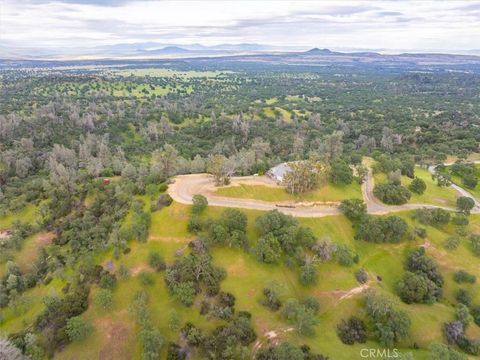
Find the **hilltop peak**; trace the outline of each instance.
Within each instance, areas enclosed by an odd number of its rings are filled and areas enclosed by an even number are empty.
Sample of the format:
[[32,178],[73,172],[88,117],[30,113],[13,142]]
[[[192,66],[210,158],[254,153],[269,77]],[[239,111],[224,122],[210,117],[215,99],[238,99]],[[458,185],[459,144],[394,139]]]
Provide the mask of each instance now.
[[331,54],[332,52],[332,51],[326,48],[322,49],[317,48],[313,48],[305,52],[311,54]]

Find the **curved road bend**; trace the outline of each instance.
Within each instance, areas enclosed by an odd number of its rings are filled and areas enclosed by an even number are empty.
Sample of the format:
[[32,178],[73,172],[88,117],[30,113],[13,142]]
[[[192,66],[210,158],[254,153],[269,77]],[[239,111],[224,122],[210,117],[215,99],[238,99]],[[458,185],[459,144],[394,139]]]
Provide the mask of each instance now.
[[[243,208],[264,211],[276,209],[286,214],[298,217],[319,217],[338,214],[340,212],[337,206],[332,204],[316,204],[311,206],[290,202],[284,202],[274,203],[260,200],[226,197],[219,196],[215,193],[216,189],[212,176],[208,174],[192,174],[190,175],[181,175],[174,178],[174,183],[169,186],[168,192],[173,199],[177,202],[185,204],[192,204],[192,199],[194,195],[199,194],[204,195],[207,199],[209,204],[213,206]],[[362,185],[362,195],[367,207],[368,214],[384,214],[394,212],[423,208],[441,208],[453,211],[456,209],[426,204],[386,205],[377,200],[373,194],[374,182],[373,175],[369,169],[366,180]],[[247,177],[236,177],[232,178],[232,184],[237,184],[243,182],[273,186],[274,182],[264,177],[258,177],[251,176]],[[480,203],[469,192],[454,184],[451,186],[463,196],[467,196],[473,198],[476,204],[472,212],[475,213],[480,213]]]

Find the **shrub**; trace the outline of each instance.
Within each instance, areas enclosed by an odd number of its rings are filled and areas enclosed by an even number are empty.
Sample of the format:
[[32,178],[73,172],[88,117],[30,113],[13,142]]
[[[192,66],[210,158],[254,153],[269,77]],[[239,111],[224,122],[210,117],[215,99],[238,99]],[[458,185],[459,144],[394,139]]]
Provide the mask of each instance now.
[[155,279],[152,273],[148,272],[143,272],[139,274],[139,279],[141,284],[146,286],[150,286],[154,284],[155,283]]
[[458,226],[466,226],[469,224],[469,220],[467,216],[468,215],[466,215],[462,213],[457,213],[453,219],[454,224]]
[[365,284],[368,280],[368,274],[366,270],[362,268],[363,269],[360,269],[355,272],[355,276],[358,282],[362,284]]
[[462,337],[464,333],[464,329],[463,325],[460,321],[456,320],[457,321],[448,322],[444,324],[444,333],[448,343],[451,345],[456,344],[458,340]]
[[108,289],[113,289],[116,285],[116,279],[115,275],[107,272],[106,272],[101,276],[100,281],[100,283],[99,284],[101,288]]
[[469,308],[463,304],[458,304],[455,309],[455,315],[457,320],[461,322],[465,330],[467,328],[469,324],[473,319],[473,317],[471,316]]
[[476,235],[471,235],[469,239],[470,241],[471,248],[473,252],[476,256],[480,256],[480,235],[478,235],[474,234]]
[[99,307],[103,309],[111,309],[113,306],[113,295],[111,290],[105,289],[100,289],[97,293],[95,299],[95,304]]
[[414,193],[421,195],[425,192],[426,188],[426,183],[421,179],[417,177],[415,177],[415,178],[410,184],[408,187],[409,190]]
[[146,326],[141,330],[139,335],[142,342],[142,360],[155,360],[159,358],[161,348],[164,342],[164,340],[158,329],[156,329],[150,326]]
[[263,290],[263,294],[265,297],[265,299],[261,301],[261,304],[267,307],[273,311],[275,311],[279,310],[282,304],[278,297],[277,293],[272,289],[270,288],[264,288]]
[[363,200],[359,199],[348,199],[342,201],[340,205],[340,209],[345,216],[352,221],[358,221],[367,214],[367,208]]
[[464,336],[462,336],[457,340],[457,344],[459,348],[468,354],[473,355],[478,355],[480,351],[480,345],[477,341],[473,341]]
[[419,237],[423,239],[424,238],[426,238],[427,234],[426,228],[416,227],[414,229],[414,234]]
[[356,342],[361,343],[366,343],[366,326],[364,322],[360,319],[352,315],[348,320],[344,320],[339,324],[337,326],[337,334],[341,341],[345,344],[351,345]]
[[185,282],[175,285],[172,291],[175,297],[184,305],[188,307],[189,307],[194,304],[193,303],[196,293],[196,291],[193,282]]
[[342,245],[338,245],[337,250],[335,255],[338,263],[343,266],[351,266],[353,265],[355,261],[354,260],[355,256],[352,250],[347,245],[341,244]]
[[80,317],[79,316],[68,318],[65,329],[67,335],[71,341],[81,341],[87,338],[91,334],[93,330],[93,326],[88,322]]
[[192,214],[193,215],[189,218],[188,227],[188,231],[192,233],[197,233],[202,230],[202,222],[199,217],[199,216]]
[[453,278],[456,283],[472,283],[472,284],[476,282],[476,276],[467,272],[463,270],[458,270],[460,271],[455,272]]
[[467,306],[470,306],[472,301],[472,296],[468,290],[464,289],[458,289],[456,293],[455,294],[455,298],[458,302]]
[[323,238],[325,239],[321,239],[311,247],[311,249],[318,257],[322,262],[330,261],[333,257],[337,249],[337,245],[329,240],[328,238]]
[[192,209],[192,214],[198,215],[202,213],[207,207],[208,206],[208,202],[205,196],[196,194],[198,195],[193,195],[192,202],[193,202]]
[[169,194],[160,194],[157,200],[151,204],[151,211],[157,211],[165,207],[166,207],[170,206],[173,201],[173,200]]
[[311,285],[316,284],[316,283],[318,279],[318,273],[317,269],[314,264],[307,264],[301,267],[300,279],[300,283],[303,285]]
[[472,313],[473,319],[476,325],[480,327],[480,305],[478,305],[473,307],[472,308]]
[[442,225],[447,225],[450,220],[450,213],[443,209],[437,208],[430,209],[426,208],[416,210],[413,216],[416,219],[421,223],[427,225],[437,226]]
[[151,251],[148,255],[148,263],[151,267],[157,271],[162,271],[166,269],[166,264],[162,256],[157,252]]
[[461,238],[458,236],[454,235],[446,238],[444,242],[444,247],[448,250],[453,250],[457,249],[461,241]]
[[383,202],[387,204],[394,205],[399,205],[407,203],[411,199],[411,194],[409,190],[401,185],[397,185],[388,183],[381,184],[375,185],[373,192],[375,196]]
[[447,360],[467,360],[467,357],[454,349],[445,344],[441,343],[432,343],[429,347],[431,353],[427,360],[440,360],[438,359]]
[[167,359],[168,360],[184,360],[187,358],[187,354],[178,344],[171,342],[168,344]]

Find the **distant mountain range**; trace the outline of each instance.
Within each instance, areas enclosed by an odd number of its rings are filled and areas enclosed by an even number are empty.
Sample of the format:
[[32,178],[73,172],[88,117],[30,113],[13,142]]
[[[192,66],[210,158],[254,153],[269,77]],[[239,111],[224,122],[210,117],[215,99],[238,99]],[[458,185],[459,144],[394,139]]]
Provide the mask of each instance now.
[[219,62],[229,63],[236,62],[257,62],[281,65],[317,65],[328,64],[357,65],[406,66],[467,65],[480,65],[480,57],[475,55],[465,55],[434,53],[415,53],[383,54],[378,52],[370,51],[339,52],[324,48],[314,48],[308,49],[296,47],[281,48],[273,46],[247,43],[241,44],[224,44],[212,46],[206,46],[199,44],[180,45],[176,44],[165,44],[153,42],[107,45],[84,50],[62,48],[55,51],[10,47],[0,45],[0,60],[55,60],[66,61],[70,60],[111,61],[122,61],[146,59],[152,60],[177,59],[204,61],[214,58]]
[[189,57],[208,56],[229,55],[251,53],[274,51],[293,51],[306,50],[296,46],[283,48],[265,45],[245,43],[239,44],[223,44],[211,46],[207,46],[199,44],[188,44],[184,45],[149,42],[143,43],[128,43],[111,45],[99,46],[88,49],[84,49],[63,47],[56,49],[31,48],[0,45],[0,58],[5,59],[42,59],[46,60],[61,59],[83,59],[88,58],[92,59],[111,58],[134,58],[157,57]]

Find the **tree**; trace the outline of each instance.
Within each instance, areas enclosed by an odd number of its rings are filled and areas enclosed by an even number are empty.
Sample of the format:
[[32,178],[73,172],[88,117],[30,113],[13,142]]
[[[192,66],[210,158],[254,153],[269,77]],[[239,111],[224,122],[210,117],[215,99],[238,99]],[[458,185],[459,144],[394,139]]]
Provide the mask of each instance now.
[[403,277],[401,281],[399,282],[397,290],[401,299],[407,304],[416,303],[432,303],[437,300],[438,292],[437,285],[431,281],[431,280],[424,276],[409,272],[406,272]]
[[383,202],[387,204],[395,205],[399,205],[407,203],[410,199],[411,195],[410,191],[406,188],[400,185],[396,185],[391,183],[384,183],[382,184],[378,184],[374,186],[373,192],[375,196]]
[[311,353],[310,348],[305,345],[298,347],[294,345],[287,342],[282,342],[282,343],[270,346],[270,347],[261,349],[255,357],[255,360],[328,360],[328,357],[322,355]]
[[217,186],[224,185],[228,185],[230,182],[230,177],[233,175],[235,167],[233,163],[223,155],[215,155],[209,159],[207,166],[207,171],[214,176],[215,183]]
[[340,209],[345,216],[352,221],[357,221],[364,217],[367,213],[367,208],[365,203],[360,199],[348,199],[342,201],[340,205]]
[[472,198],[464,196],[460,196],[462,197],[457,198],[456,203],[457,210],[462,213],[466,215],[469,215],[471,210],[475,207],[475,202]]
[[374,330],[374,333],[381,344],[389,347],[394,345],[404,338],[408,336],[410,328],[411,322],[406,313],[402,311],[397,310],[389,299],[383,296],[377,295],[373,292],[369,292],[365,299],[366,312],[369,319]]
[[12,344],[8,339],[4,338],[0,338],[0,359],[9,360],[26,360],[26,358],[19,349]]
[[311,336],[315,334],[314,326],[317,325],[318,322],[315,316],[315,311],[306,305],[302,304],[296,299],[288,299],[285,304],[282,311],[282,316],[290,323],[295,326],[297,332],[301,335]]
[[353,172],[349,165],[345,162],[341,160],[336,160],[331,163],[329,178],[330,181],[335,184],[340,184],[347,185],[352,183],[353,177]]
[[178,152],[175,147],[169,144],[165,144],[160,151],[155,151],[153,155],[154,163],[153,167],[157,167],[159,172],[164,178],[168,178],[176,174],[177,169],[179,164],[179,157]]
[[447,360],[467,360],[467,357],[454,349],[445,344],[441,343],[432,343],[429,347],[431,353],[428,358],[428,360],[440,360],[438,359]]
[[192,213],[196,215],[198,215],[202,213],[206,208],[208,206],[208,202],[205,196],[197,194],[193,196],[192,201],[193,202],[192,209]]
[[135,181],[137,175],[137,171],[135,167],[133,165],[129,164],[127,164],[123,169],[121,173],[122,177],[129,180]]
[[162,271],[166,269],[166,265],[165,261],[161,255],[158,252],[154,251],[150,251],[148,255],[148,263],[151,267],[157,271]]
[[473,234],[469,237],[470,245],[470,246],[475,256],[480,256],[480,235],[474,234]]
[[279,298],[275,290],[271,288],[264,288],[263,290],[263,294],[265,298],[261,303],[273,311],[275,311],[279,310],[282,305],[282,303]]
[[414,273],[425,276],[427,278],[437,285],[440,289],[442,287],[444,282],[443,277],[440,272],[438,265],[434,260],[426,256],[425,249],[424,247],[419,247],[418,249],[411,251],[408,255],[404,266],[405,270]]
[[257,360],[305,360],[304,354],[301,349],[287,342],[284,342],[280,344],[261,351],[256,357]]
[[421,223],[427,225],[437,226],[442,225],[447,225],[450,220],[450,213],[446,210],[439,208],[427,209],[429,208],[424,208],[420,209],[416,209],[413,218],[417,219]]
[[476,282],[476,276],[467,272],[463,270],[458,270],[460,271],[455,272],[453,278],[455,282],[460,284],[463,283],[470,283],[472,284]]
[[353,265],[355,261],[355,256],[353,252],[349,246],[345,244],[341,244],[337,246],[337,247],[335,255],[338,263],[343,266],[347,266],[348,267]]
[[408,187],[409,190],[414,193],[421,195],[425,192],[426,188],[426,183],[421,179],[417,177],[415,177],[412,181]]
[[164,342],[163,338],[158,329],[148,326],[143,328],[140,332],[140,337],[143,345],[142,358],[144,360],[157,360],[159,357],[161,348]]
[[67,320],[66,329],[65,327],[66,333],[71,341],[81,341],[87,338],[91,334],[93,330],[93,326],[89,322],[78,316],[75,317],[72,317]]
[[316,283],[318,279],[318,272],[316,267],[312,263],[308,263],[301,267],[300,279],[300,283],[303,285],[311,285],[316,284]]
[[465,330],[467,328],[470,323],[473,319],[469,309],[466,305],[460,303],[459,305],[458,303],[455,309],[455,316],[457,320],[461,322]]
[[352,316],[346,320],[342,320],[340,324],[337,325],[337,334],[340,339],[343,343],[348,345],[352,345],[356,342],[361,343],[365,343],[366,341],[367,329],[365,323],[360,319],[354,316]]
[[465,175],[462,179],[462,182],[464,186],[470,189],[475,189],[478,183],[478,181],[477,177],[473,174],[467,174],[469,175]]
[[320,163],[313,161],[296,161],[298,162],[293,162],[288,165],[290,169],[284,176],[282,182],[288,192],[293,194],[304,193],[313,190],[322,182],[323,168]]
[[367,283],[368,279],[368,274],[366,270],[362,268],[355,272],[355,276],[358,282],[362,284],[363,284]]
[[335,131],[331,134],[326,136],[324,140],[319,149],[320,152],[323,156],[327,162],[329,162],[337,158],[342,155],[343,149],[343,135],[344,135],[342,131]]
[[457,321],[448,322],[444,324],[444,333],[447,340],[448,344],[452,345],[457,343],[457,342],[464,334],[464,329],[463,325],[460,321],[456,320]]
[[371,242],[380,243],[388,242],[393,243],[399,242],[406,234],[408,230],[408,225],[403,219],[397,216],[379,217],[367,216],[362,217],[354,239]]
[[275,237],[271,232],[259,239],[257,244],[254,248],[254,252],[258,260],[262,262],[269,263],[275,263],[279,260],[281,253],[281,249],[280,245]]

